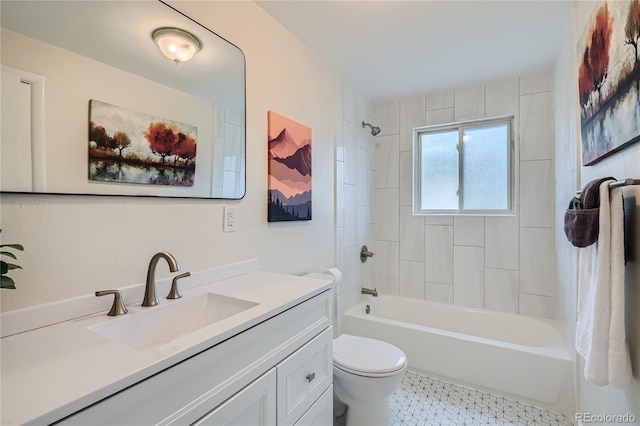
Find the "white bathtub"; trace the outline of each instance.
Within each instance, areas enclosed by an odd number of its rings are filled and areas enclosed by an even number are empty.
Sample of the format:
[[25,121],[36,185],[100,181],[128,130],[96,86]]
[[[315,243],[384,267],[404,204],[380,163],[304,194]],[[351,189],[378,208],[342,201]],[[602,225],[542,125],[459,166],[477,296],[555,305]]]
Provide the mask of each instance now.
[[[366,300],[346,311],[343,325],[345,333],[374,338],[389,342],[401,348],[407,355],[409,368],[456,383],[488,391],[573,417],[572,361],[561,336],[554,322],[537,318],[482,310],[393,296],[381,295],[377,297],[366,296]],[[370,314],[366,313],[366,306],[370,306]]]

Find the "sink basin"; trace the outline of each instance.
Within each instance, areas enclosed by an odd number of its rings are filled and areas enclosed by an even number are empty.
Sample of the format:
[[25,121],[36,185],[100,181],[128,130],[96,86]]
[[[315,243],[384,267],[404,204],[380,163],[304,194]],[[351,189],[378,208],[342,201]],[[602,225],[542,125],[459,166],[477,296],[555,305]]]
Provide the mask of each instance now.
[[164,305],[144,309],[143,311],[128,314],[118,318],[89,327],[89,329],[100,334],[105,337],[137,349],[143,349],[170,342],[181,336],[188,334],[237,314],[257,305],[258,303],[212,293],[207,293],[196,297],[171,302]]

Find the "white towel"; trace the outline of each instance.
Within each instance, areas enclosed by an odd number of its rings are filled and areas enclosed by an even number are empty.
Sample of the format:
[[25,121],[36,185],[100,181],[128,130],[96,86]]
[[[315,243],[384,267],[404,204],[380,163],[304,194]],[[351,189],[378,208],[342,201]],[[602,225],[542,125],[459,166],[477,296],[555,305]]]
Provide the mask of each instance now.
[[596,385],[603,386],[609,384],[622,388],[631,382],[631,366],[624,325],[624,250],[622,193],[620,187],[609,192],[609,180],[600,184],[600,206],[598,242],[591,246],[581,249],[579,258],[578,309],[576,332],[576,350],[585,360],[584,374],[588,381]]
[[631,383],[632,375],[630,352],[626,341],[625,320],[625,264],[624,241],[624,213],[622,188],[613,188],[611,192],[610,206],[611,210],[611,231],[610,284],[611,310],[609,329],[608,366],[609,383],[618,388],[624,389]]

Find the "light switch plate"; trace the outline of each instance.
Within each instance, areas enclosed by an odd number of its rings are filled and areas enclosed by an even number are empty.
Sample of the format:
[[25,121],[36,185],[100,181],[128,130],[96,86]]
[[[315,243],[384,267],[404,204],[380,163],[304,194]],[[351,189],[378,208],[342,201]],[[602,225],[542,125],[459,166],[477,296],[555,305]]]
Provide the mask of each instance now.
[[223,232],[235,232],[237,225],[237,207],[233,206],[225,206],[223,216]]

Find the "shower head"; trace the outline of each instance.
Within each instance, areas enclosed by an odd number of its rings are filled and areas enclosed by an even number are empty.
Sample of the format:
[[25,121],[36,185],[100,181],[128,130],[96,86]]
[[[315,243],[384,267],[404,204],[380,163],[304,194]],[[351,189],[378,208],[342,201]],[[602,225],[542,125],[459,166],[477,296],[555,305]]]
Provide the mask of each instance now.
[[370,124],[363,121],[362,122],[362,128],[366,128],[364,127],[367,126],[371,128],[371,132],[372,136],[374,136],[378,135],[381,131],[380,127],[374,126],[373,126]]

